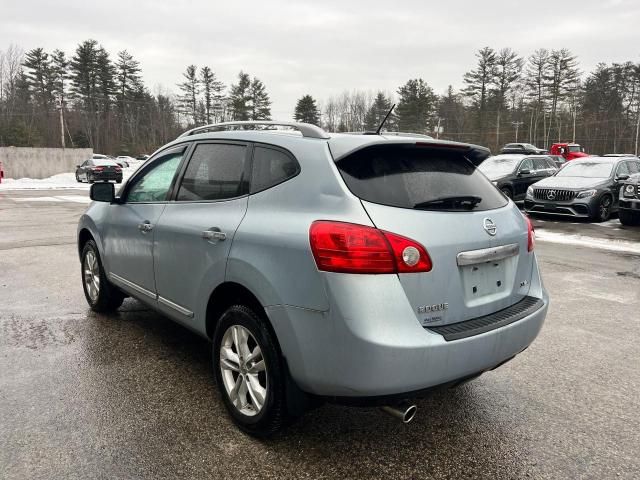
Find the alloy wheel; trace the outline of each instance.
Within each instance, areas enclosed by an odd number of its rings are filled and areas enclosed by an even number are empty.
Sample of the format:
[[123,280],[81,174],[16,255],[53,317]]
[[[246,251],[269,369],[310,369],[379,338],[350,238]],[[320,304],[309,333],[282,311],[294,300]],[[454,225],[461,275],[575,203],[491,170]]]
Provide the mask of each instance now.
[[600,219],[605,220],[609,218],[611,205],[611,201],[610,197],[606,196],[601,201],[599,207]]
[[97,257],[93,251],[89,250],[84,257],[83,269],[85,288],[92,302],[96,302],[100,292],[100,278],[99,267]]
[[268,386],[266,365],[259,345],[249,330],[241,325],[232,325],[225,332],[222,338],[220,350],[220,368],[225,389],[231,403],[239,413],[248,416],[255,416],[263,409],[267,396]]

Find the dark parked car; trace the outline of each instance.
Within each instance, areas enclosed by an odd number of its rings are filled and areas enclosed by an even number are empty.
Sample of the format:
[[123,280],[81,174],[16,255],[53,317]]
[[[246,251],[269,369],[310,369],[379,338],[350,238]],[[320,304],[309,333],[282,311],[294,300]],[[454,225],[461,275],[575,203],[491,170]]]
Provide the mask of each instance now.
[[93,183],[96,181],[104,181],[115,180],[117,184],[122,182],[122,169],[115,161],[107,159],[94,159],[92,158],[77,166],[75,174],[77,182],[87,181],[89,183]]
[[145,154],[141,154],[136,157],[136,160],[147,160],[149,157],[149,155]]
[[603,222],[609,219],[610,215],[618,210],[618,204],[619,192],[625,180],[629,179],[631,173],[640,171],[640,160],[634,157],[598,157],[594,156],[570,161],[552,177],[543,180],[528,188],[525,203],[525,208],[528,213],[548,213],[560,215],[588,218],[593,221]]
[[547,150],[539,148],[531,144],[527,143],[508,143],[500,150],[500,154],[543,154],[548,153]]
[[622,224],[627,225],[640,225],[640,173],[634,172],[634,166],[630,165],[630,169],[632,174],[621,186],[619,200],[619,219]]
[[487,159],[479,166],[479,170],[483,172],[504,195],[516,201],[524,199],[528,187],[532,184],[555,174],[558,170],[552,159],[547,156],[508,154],[494,156]]

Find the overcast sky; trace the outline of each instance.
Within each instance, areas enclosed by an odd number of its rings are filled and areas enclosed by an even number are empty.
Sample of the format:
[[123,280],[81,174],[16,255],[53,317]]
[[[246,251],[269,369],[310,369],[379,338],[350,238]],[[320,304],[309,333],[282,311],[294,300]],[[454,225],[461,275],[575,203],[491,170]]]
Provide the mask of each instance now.
[[463,73],[474,65],[474,51],[486,45],[496,48],[511,47],[525,57],[537,48],[569,48],[578,56],[582,70],[588,71],[599,62],[640,61],[640,0],[533,0],[524,2],[495,0],[403,1],[351,0],[297,1],[269,0],[168,2],[156,0],[95,2],[86,0],[3,0],[0,9],[0,51],[13,42],[26,50],[41,46],[50,51],[57,47],[71,55],[80,41],[93,37],[113,55],[125,48],[141,63],[145,83],[153,90],[160,87],[175,93],[186,64],[209,65],[226,84],[233,83],[240,68],[264,80],[273,102],[272,117],[283,120],[290,117],[297,98],[308,92],[320,101],[347,89],[394,91],[409,78],[422,77],[440,94],[450,85],[461,86]]

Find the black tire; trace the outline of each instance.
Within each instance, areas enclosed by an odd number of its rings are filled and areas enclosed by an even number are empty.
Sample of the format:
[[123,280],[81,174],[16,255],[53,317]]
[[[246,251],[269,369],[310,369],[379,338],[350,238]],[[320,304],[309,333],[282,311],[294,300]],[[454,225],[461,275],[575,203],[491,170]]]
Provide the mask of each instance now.
[[503,194],[504,195],[508,198],[512,200],[513,200],[513,194],[510,188],[506,187],[504,187],[500,189]]
[[[120,290],[108,281],[102,265],[97,246],[94,240],[88,240],[83,248],[81,258],[81,278],[85,297],[91,309],[101,313],[112,312],[118,309],[123,303],[125,296]],[[99,284],[97,296],[91,294],[88,289],[86,278],[86,267],[85,263],[90,252],[94,255],[97,263],[97,269],[99,273]]]
[[87,175],[87,181],[89,184],[93,184],[95,181],[92,176]]
[[82,182],[79,177],[78,173],[76,171],[75,176],[76,180],[78,183],[82,183]]
[[640,213],[636,213],[631,211],[625,210],[619,210],[619,219],[622,224],[628,226],[635,226],[640,225]]
[[605,194],[599,200],[596,208],[594,212],[592,212],[590,219],[595,222],[602,222],[606,221],[610,218],[613,201],[612,196]]
[[[225,311],[218,321],[213,338],[212,352],[214,373],[220,394],[227,409],[234,422],[239,428],[247,433],[257,437],[268,437],[280,429],[288,420],[286,404],[286,370],[274,336],[267,327],[264,319],[250,308],[243,305],[234,305]],[[225,334],[233,326],[243,327],[251,333],[252,339],[260,348],[265,365],[264,376],[266,380],[266,393],[263,405],[257,414],[249,415],[243,414],[232,402],[224,382],[221,368],[220,353]],[[240,373],[234,374],[230,372],[236,383]],[[245,392],[246,399],[249,394]]]

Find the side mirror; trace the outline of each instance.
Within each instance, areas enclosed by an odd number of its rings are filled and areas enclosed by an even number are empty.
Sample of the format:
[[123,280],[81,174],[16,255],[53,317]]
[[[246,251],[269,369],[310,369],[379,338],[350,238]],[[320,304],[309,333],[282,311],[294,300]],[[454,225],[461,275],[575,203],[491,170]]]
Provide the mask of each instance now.
[[90,199],[94,201],[105,202],[112,203],[115,197],[115,191],[113,183],[107,182],[105,183],[95,183],[91,186],[90,191]]
[[529,169],[521,169],[518,173],[518,175],[527,175],[531,174],[531,170]]
[[616,177],[616,181],[623,181],[629,179],[630,175],[626,174],[621,174]]
[[80,168],[80,165],[76,165],[76,168]]

